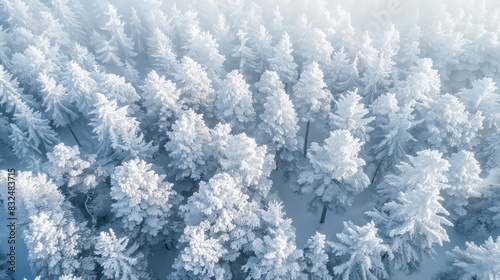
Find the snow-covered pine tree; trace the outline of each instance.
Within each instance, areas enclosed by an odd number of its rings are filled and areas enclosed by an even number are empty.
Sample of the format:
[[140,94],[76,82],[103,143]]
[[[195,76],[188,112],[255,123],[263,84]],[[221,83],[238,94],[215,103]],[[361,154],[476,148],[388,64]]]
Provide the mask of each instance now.
[[180,198],[176,192],[172,189],[173,184],[164,181],[166,175],[159,175],[153,170],[151,165],[140,159],[132,159],[115,168],[111,178],[111,196],[114,200],[112,206],[112,210],[116,217],[121,219],[122,224],[129,238],[137,241],[140,245],[152,246],[163,240],[177,229],[174,210],[180,202]]
[[299,175],[298,182],[301,186],[301,191],[305,193],[309,192],[313,192],[317,195],[312,202],[312,207],[323,206],[322,222],[324,222],[324,217],[327,208],[333,208],[341,210],[351,205],[354,197],[369,185],[369,180],[361,168],[365,165],[365,161],[358,156],[361,146],[360,141],[352,136],[349,131],[343,130],[337,130],[330,133],[330,136],[325,140],[322,146],[314,142],[311,145],[310,153],[308,155],[309,163]]
[[217,239],[206,234],[204,228],[199,226],[186,226],[183,234],[179,240],[180,243],[187,243],[172,267],[176,270],[170,275],[168,279],[174,280],[176,279],[187,280],[195,278],[204,279],[231,279],[223,276],[230,276],[229,268],[225,264],[220,265],[219,263],[222,256],[226,253],[226,249],[221,245]]
[[461,250],[457,245],[451,252],[447,252],[447,255],[452,259],[448,269],[439,279],[449,280],[454,279],[498,279],[500,274],[500,236],[495,241],[491,236],[484,242],[484,244],[479,246],[474,244],[474,242],[466,242],[466,250]]
[[67,146],[63,143],[60,143],[54,146],[52,152],[47,152],[47,157],[48,161],[44,164],[43,169],[58,186],[66,185],[70,188],[75,187],[79,192],[86,193],[97,185],[107,174],[100,168],[96,166],[96,156],[92,154],[88,155],[81,155],[78,146]]
[[329,117],[330,121],[329,125],[331,130],[338,129],[348,130],[352,135],[354,137],[365,143],[370,140],[369,133],[374,129],[369,124],[376,118],[372,117],[367,117],[368,112],[363,103],[360,102],[362,98],[358,93],[357,89],[354,91],[349,92],[345,95],[341,95],[339,99],[335,101],[335,109],[334,113],[329,113]]
[[178,69],[174,75],[177,86],[181,90],[180,101],[184,110],[192,109],[209,117],[212,117],[214,103],[215,93],[210,80],[205,69],[199,64],[191,58],[185,55],[181,60]]
[[[415,66],[409,68],[406,79],[397,83],[395,92],[397,100],[401,104],[408,104],[414,107],[417,103],[424,106],[428,105],[430,102],[438,99],[440,95],[441,81],[437,70],[433,69],[433,61],[429,58],[422,58],[415,62]],[[418,110],[421,105],[416,108]]]
[[456,95],[470,113],[471,114],[475,114],[480,111],[482,116],[484,117],[484,121],[483,125],[485,129],[500,128],[500,112],[496,109],[500,104],[500,95],[495,83],[492,78],[483,78],[483,79],[472,82],[472,87],[469,89],[461,89]]
[[381,201],[386,202],[393,200],[400,192],[405,193],[410,190],[414,189],[419,186],[426,188],[436,189],[440,191],[449,188],[447,176],[450,168],[450,164],[447,160],[442,158],[442,153],[431,150],[425,150],[417,152],[417,156],[408,156],[408,160],[400,162],[397,166],[398,172],[397,174],[389,174],[384,177],[383,183],[378,186],[379,190],[378,191],[381,196]]
[[326,236],[316,231],[315,235],[311,236],[308,240],[303,250],[304,256],[305,267],[304,272],[308,275],[308,279],[315,280],[331,280],[332,278],[329,271],[328,272],[327,264],[329,260],[328,254],[326,252]]
[[479,184],[483,181],[480,176],[481,170],[480,166],[473,153],[465,150],[462,150],[452,155],[449,159],[450,167],[447,174],[449,188],[444,189],[443,196],[444,200],[443,204],[450,213],[450,218],[454,220],[458,217],[466,215],[466,211],[465,207],[468,205],[469,198],[478,197],[481,195],[481,189],[479,189]]
[[135,89],[130,83],[126,82],[125,78],[121,76],[114,74],[103,73],[102,78],[99,82],[100,87],[99,88],[101,93],[105,95],[108,100],[115,100],[118,106],[118,107],[122,107],[127,106],[128,114],[133,115],[139,111],[139,107],[136,103],[140,98],[139,94],[137,93]]
[[354,90],[359,83],[359,72],[357,66],[358,62],[358,58],[356,57],[351,61],[348,56],[347,52],[346,52],[343,47],[341,49],[333,53],[332,58],[332,62],[327,68],[325,80],[331,92],[336,93],[342,93],[350,90]]
[[388,30],[384,32],[383,39],[383,44],[378,52],[376,56],[366,58],[366,68],[360,80],[364,87],[362,91],[362,94],[367,100],[370,103],[382,93],[386,92],[391,87],[392,87],[397,80],[397,71],[395,67],[396,63],[394,59],[399,49],[399,33],[395,28],[393,24],[391,24]]
[[500,95],[493,79],[489,78],[483,78],[483,79],[472,82],[472,89],[461,89],[456,95],[463,103],[468,111],[472,114],[480,114],[484,117],[482,126],[482,130],[478,133],[480,144],[476,146],[475,153],[485,173],[491,169],[500,165],[500,146],[498,140],[498,128],[500,128],[500,113],[496,109],[500,104]]
[[[233,271],[240,270],[238,263],[242,260],[236,261],[243,253],[248,251],[255,236],[254,230],[260,225],[258,205],[255,201],[249,201],[249,196],[244,193],[239,179],[225,173],[218,173],[207,182],[201,182],[198,190],[181,209],[186,226],[184,234],[181,238],[180,253],[174,265],[177,271],[173,274],[191,278],[202,277],[215,277],[219,279],[225,279],[234,278]],[[192,231],[204,232],[204,234],[216,240],[218,245],[222,247],[219,252],[223,253],[217,258],[208,258],[214,252],[206,251],[197,252],[195,247],[190,247],[197,244],[188,238]],[[197,262],[198,258],[205,259],[205,262]],[[196,257],[191,254],[196,254]]]
[[282,160],[289,162],[294,158],[293,153],[298,150],[297,132],[299,131],[298,120],[294,106],[288,96],[285,92],[282,84],[276,72],[272,71],[266,71],[262,76],[259,88],[259,91],[264,92],[261,88],[266,84],[273,85],[263,101],[263,110],[259,117],[261,121],[258,125],[258,134],[262,144],[266,144],[269,149],[269,152],[274,153],[279,156]]
[[374,143],[379,143],[373,145],[372,149],[375,156],[376,172],[372,181],[382,178],[385,173],[393,171],[394,166],[404,159],[411,151],[412,143],[417,141],[412,135],[416,125],[422,122],[421,120],[415,120],[414,109],[409,105],[400,106],[395,94],[387,93],[378,97],[371,105],[371,113],[375,115],[374,128],[371,137]]
[[14,74],[23,85],[28,92],[35,93],[41,90],[41,85],[37,80],[40,75],[44,74],[55,75],[59,74],[59,70],[54,60],[49,57],[41,48],[33,46],[28,46],[28,48],[22,52],[15,53],[12,55],[11,64],[12,74]]
[[121,16],[118,15],[117,11],[115,6],[108,2],[107,5],[107,10],[104,14],[108,17],[106,23],[100,29],[107,31],[110,36],[109,44],[117,50],[120,56],[123,60],[133,64],[136,63],[131,59],[138,55],[134,50],[134,43],[130,37],[125,33],[124,28],[125,23],[121,20]]
[[241,29],[239,29],[237,33],[238,41],[239,39],[239,44],[234,47],[232,57],[238,59],[238,68],[240,73],[244,75],[247,80],[252,81],[255,79],[255,70],[258,65],[258,57],[254,50],[251,48],[249,36],[247,32]]
[[365,280],[372,279],[387,279],[389,276],[383,260],[388,257],[389,259],[393,258],[390,247],[384,243],[377,233],[378,229],[375,226],[373,220],[362,227],[354,225],[350,220],[349,222],[343,222],[344,226],[342,233],[336,235],[340,242],[327,242],[332,249],[332,254],[338,257],[333,268],[333,274],[341,276],[343,280],[354,279]]
[[252,92],[250,91],[249,86],[244,79],[244,78],[236,69],[227,74],[225,78],[221,83],[219,88],[216,92],[215,101],[215,114],[218,119],[226,123],[229,123],[234,130],[240,132],[244,131],[246,124],[255,121],[255,112],[253,106]]
[[62,26],[65,31],[69,34],[71,39],[79,41],[85,41],[85,33],[82,25],[86,23],[82,16],[83,13],[81,5],[79,3],[71,2],[68,0],[53,0],[50,1],[52,13]]
[[287,32],[283,32],[283,34],[280,40],[277,45],[273,47],[273,55],[268,58],[271,70],[277,72],[281,80],[285,84],[285,88],[287,91],[289,85],[293,84],[296,82],[298,75],[297,69],[298,67],[294,60],[293,53],[293,48],[290,37]]
[[448,187],[446,173],[449,168],[449,164],[438,151],[424,150],[417,152],[417,157],[410,157],[410,164],[402,163],[399,167],[400,175],[387,175],[387,182],[381,192],[386,194],[386,203],[381,206],[380,211],[376,210],[367,212],[381,230],[383,235],[389,239],[394,258],[392,262],[396,269],[409,273],[417,269],[424,256],[432,256],[435,252],[432,246],[436,243],[442,245],[444,241],[450,241],[443,225],[454,225],[445,217],[449,214],[441,204],[442,198],[439,192]]
[[247,263],[243,266],[243,270],[248,273],[247,279],[306,279],[307,276],[302,272],[304,266],[302,250],[296,248],[295,239],[295,230],[291,224],[291,219],[285,217],[281,204],[273,200],[268,206],[266,210],[261,212],[263,235],[252,241],[252,250],[254,254],[248,259]]
[[101,232],[100,235],[96,238],[95,253],[98,257],[97,260],[103,269],[102,274],[109,279],[123,279],[127,280],[142,279],[148,279],[150,278],[148,274],[145,270],[147,262],[142,252],[138,252],[139,246],[136,242],[129,245],[129,241],[128,237],[117,237],[112,229],[109,229],[109,232]]
[[477,143],[475,137],[482,128],[483,118],[480,112],[473,114],[469,114],[464,105],[458,98],[447,93],[439,96],[436,100],[429,101],[429,107],[420,110],[424,120],[423,124],[426,128],[425,132],[417,134],[419,142],[426,142],[430,148],[438,150],[444,153],[453,153],[463,149],[470,149]]
[[143,38],[144,28],[136,9],[133,7],[131,8],[129,26],[131,33],[131,39],[133,40],[134,44],[134,49],[137,50],[138,54],[140,54],[144,52],[145,48]]
[[90,43],[93,48],[96,57],[102,64],[106,65],[110,65],[116,68],[120,68],[124,65],[122,61],[120,56],[119,49],[115,46],[101,34],[94,30],[90,38]]
[[254,69],[257,74],[261,75],[269,69],[269,58],[273,56],[273,50],[271,45],[272,43],[272,36],[268,32],[264,25],[260,25],[256,30],[252,30],[251,35],[251,44],[253,47],[254,51],[257,56],[257,64],[255,69]]
[[164,146],[172,161],[168,166],[174,168],[177,179],[191,178],[195,180],[199,180],[209,172],[207,164],[210,156],[210,151],[208,147],[211,141],[210,131],[203,120],[203,116],[194,112],[193,110],[189,109],[182,114],[175,122],[172,126],[172,131],[167,132],[169,140]]
[[82,249],[80,244],[82,236],[80,232],[83,225],[76,225],[74,219],[66,218],[64,212],[59,209],[54,209],[53,211],[41,212],[35,211],[30,217],[30,221],[27,228],[24,231],[24,240],[28,249],[28,257],[32,271],[36,275],[48,278],[58,277],[67,274],[72,274],[83,270],[81,260],[79,257]]
[[181,111],[178,103],[180,92],[176,87],[174,83],[162,76],[158,75],[156,71],[152,70],[145,78],[141,94],[142,100],[142,106],[147,109],[145,114],[147,123],[143,124],[147,127],[148,131],[156,141],[163,145],[167,137],[166,135],[173,123],[176,115]]
[[88,117],[96,102],[96,94],[98,90],[98,85],[90,72],[84,69],[75,61],[70,61],[66,66],[62,76],[63,84],[67,92],[69,98],[76,107],[79,112]]
[[293,98],[294,104],[297,108],[298,116],[301,121],[307,122],[306,133],[304,144],[304,157],[306,156],[307,150],[307,144],[310,122],[322,121],[326,120],[329,112],[332,99],[333,99],[331,93],[326,89],[326,85],[323,79],[323,73],[317,62],[313,62],[306,66],[301,73],[299,81],[293,86]]
[[45,109],[45,113],[52,121],[55,126],[63,126],[67,125],[79,116],[74,112],[74,108],[71,104],[70,96],[68,95],[64,86],[56,82],[53,77],[49,76],[48,74],[42,73],[37,80],[41,87],[40,93],[43,95],[43,101],[42,105]]
[[152,31],[151,37],[149,37],[147,41],[148,49],[148,54],[149,62],[154,69],[161,75],[171,78],[178,66],[178,63],[175,51],[171,40],[159,27],[155,27]]
[[24,103],[29,106],[36,108],[36,103],[31,95],[23,94],[23,89],[19,87],[19,82],[18,84],[17,78],[13,78],[11,74],[6,70],[4,69],[3,65],[0,65],[0,102],[4,107],[6,113],[17,112],[18,109],[16,108],[19,104]]
[[185,32],[188,36],[186,44],[182,48],[188,51],[186,55],[190,57],[197,62],[205,67],[208,77],[213,81],[219,80],[224,71],[223,65],[225,57],[219,53],[219,45],[208,31],[202,31],[198,25],[191,25],[187,31]]
[[253,138],[249,137],[244,133],[223,137],[219,133],[218,138],[224,141],[214,141],[214,144],[226,143],[224,146],[218,147],[220,156],[218,156],[219,172],[226,172],[235,177],[241,178],[242,184],[244,188],[244,193],[249,194],[250,198],[260,203],[267,197],[272,183],[269,178],[271,172],[275,167],[274,160],[274,155],[267,152],[267,146],[263,145],[259,146]]
[[93,128],[93,132],[99,143],[97,147],[97,154],[101,157],[113,155],[119,158],[124,159],[136,157],[140,157],[144,158],[152,156],[156,149],[151,143],[146,143],[140,130],[138,121],[134,118],[127,115],[127,106],[122,107],[118,107],[115,100],[109,101],[103,94],[97,93],[95,109],[89,113],[93,116],[90,124]]
[[313,62],[317,62],[318,64],[325,65],[331,61],[331,56],[333,52],[333,48],[328,40],[327,41],[326,35],[321,29],[317,28],[313,28],[305,34],[304,33],[302,39],[301,37],[297,43],[297,52],[300,57],[302,61],[302,65],[308,65]]

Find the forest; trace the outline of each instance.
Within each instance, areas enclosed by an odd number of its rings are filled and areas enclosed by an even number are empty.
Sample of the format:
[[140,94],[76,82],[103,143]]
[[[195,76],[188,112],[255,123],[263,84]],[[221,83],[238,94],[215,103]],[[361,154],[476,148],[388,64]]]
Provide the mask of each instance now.
[[485,0],[447,0],[411,2],[402,0],[359,1],[295,0],[133,0],[0,0],[0,209],[0,279],[48,279],[71,280],[104,279],[284,279],[327,279],[360,280],[387,279],[500,280],[500,89],[500,2]]

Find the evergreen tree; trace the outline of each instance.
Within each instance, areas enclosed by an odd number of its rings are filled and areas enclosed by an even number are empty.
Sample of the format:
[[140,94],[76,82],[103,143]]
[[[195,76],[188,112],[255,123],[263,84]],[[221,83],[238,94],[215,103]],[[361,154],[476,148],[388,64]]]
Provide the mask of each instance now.
[[408,104],[413,106],[417,103],[425,106],[430,103],[430,102],[439,99],[441,83],[439,74],[433,67],[433,61],[429,58],[422,58],[417,61],[415,66],[410,67],[407,75],[406,80],[398,82],[396,85],[396,95],[397,99],[400,104]]
[[291,224],[291,219],[286,218],[280,203],[273,201],[269,205],[267,210],[262,212],[263,228],[266,232],[263,236],[255,239],[252,243],[252,250],[254,255],[249,258],[247,262],[243,267],[243,271],[248,272],[248,279],[306,279],[306,275],[302,273],[303,263],[303,254],[302,250],[296,248],[295,241],[295,231]]
[[447,254],[451,259],[451,266],[449,269],[449,274],[451,277],[445,279],[498,279],[500,272],[500,237],[497,237],[496,242],[491,236],[483,243],[485,244],[479,246],[474,244],[474,242],[466,242],[466,250],[461,250],[457,245],[451,252],[447,252]]
[[323,72],[319,67],[318,63],[314,62],[305,67],[300,76],[299,80],[295,85],[293,89],[293,101],[297,108],[298,114],[301,120],[305,122],[310,122],[321,121],[327,118],[323,117],[328,114],[330,110],[330,104],[333,98],[330,92],[326,89],[326,85],[323,78],[324,78]]
[[147,42],[148,48],[149,62],[153,67],[159,74],[167,77],[171,77],[173,72],[177,69],[178,62],[177,60],[176,53],[172,45],[172,41],[159,27],[155,27],[152,32],[151,38],[149,37]]
[[116,216],[121,219],[124,228],[130,238],[134,238],[138,237],[139,244],[146,244],[154,245],[163,239],[176,229],[176,224],[174,219],[173,210],[179,203],[179,198],[176,192],[172,190],[173,184],[164,181],[165,175],[159,175],[152,169],[152,165],[138,159],[132,159],[115,168],[114,172],[111,176],[111,196],[115,201],[112,205],[112,210]]
[[397,79],[397,72],[395,67],[396,63],[394,59],[399,49],[399,32],[395,29],[393,24],[391,24],[389,30],[384,32],[383,41],[384,42],[377,56],[368,58],[370,59],[366,61],[366,68],[361,79],[360,79],[364,86],[363,93],[362,91],[363,96],[367,97],[369,102],[373,101],[380,93],[388,90],[394,84]]
[[41,90],[42,86],[38,81],[39,76],[43,74],[59,74],[58,67],[54,61],[40,48],[32,46],[29,46],[23,53],[14,53],[11,60],[12,65],[11,68],[13,74],[17,76],[19,80],[25,87],[25,88],[31,92],[37,92]]
[[304,254],[304,259],[306,266],[304,271],[308,275],[308,279],[315,280],[320,280],[322,279],[329,280],[333,279],[328,270],[327,265],[329,258],[325,251],[326,244],[325,242],[326,236],[316,231],[315,235],[311,236],[308,240],[303,250]]
[[96,155],[80,155],[80,151],[77,146],[67,146],[63,143],[60,143],[54,146],[52,151],[47,153],[47,157],[48,161],[44,164],[43,168],[53,181],[59,186],[66,185],[71,188],[74,187],[85,194],[91,189],[97,186],[101,174],[95,169],[96,159]]
[[[259,146],[254,139],[249,137],[244,132],[236,135],[230,135],[225,139],[219,136],[219,140],[225,140],[225,145],[220,147],[220,154],[218,162],[220,172],[226,172],[235,177],[241,178],[245,193],[249,194],[250,198],[259,202],[266,198],[269,192],[272,183],[269,179],[271,172],[275,167],[273,154],[269,154],[265,145]],[[223,141],[218,141],[213,144],[219,144]]]
[[384,192],[390,193],[388,202],[382,205],[380,211],[366,212],[369,216],[373,218],[385,236],[391,239],[390,245],[394,255],[393,263],[396,269],[402,270],[407,273],[414,271],[418,267],[424,256],[432,256],[435,252],[432,246],[436,243],[442,246],[443,241],[450,241],[443,225],[454,225],[445,217],[449,214],[441,204],[442,198],[439,191],[448,187],[446,175],[450,164],[441,158],[442,154],[436,151],[426,150],[417,153],[417,157],[410,159],[411,165],[404,163],[398,167],[402,173],[398,176],[387,176],[388,184]]
[[136,10],[133,6],[131,9],[131,13],[129,26],[131,31],[131,38],[134,42],[134,46],[138,53],[143,53],[145,49],[144,44],[142,37],[142,35],[144,31],[141,20],[138,15]]
[[146,114],[147,125],[150,125],[149,130],[159,138],[158,141],[162,142],[166,140],[166,135],[173,123],[175,116],[179,113],[180,109],[178,103],[180,92],[176,87],[174,83],[162,76],[159,76],[153,69],[147,76],[142,87],[142,95],[141,93],[143,107],[147,109]]
[[209,153],[208,146],[211,141],[209,128],[206,126],[202,115],[196,113],[190,109],[182,114],[176,122],[172,125],[172,131],[167,132],[168,136],[170,140],[165,144],[165,148],[172,160],[169,166],[174,168],[177,179],[181,179],[189,177],[195,180],[199,180],[209,171],[207,165],[209,158]]
[[472,82],[472,89],[461,89],[456,95],[465,106],[468,112],[475,114],[480,111],[482,116],[484,117],[484,121],[483,125],[485,129],[496,128],[500,127],[500,113],[496,109],[500,104],[500,96],[497,92],[497,88],[495,82],[490,78],[483,78],[483,79]]
[[74,220],[68,219],[64,217],[64,212],[55,210],[57,211],[40,212],[34,213],[30,217],[30,222],[28,227],[24,232],[24,238],[28,251],[28,256],[32,270],[34,274],[49,278],[75,273],[81,269],[82,263],[78,256],[82,249],[79,244],[81,237],[79,225],[76,225]]
[[442,153],[431,150],[418,151],[416,157],[408,156],[408,160],[400,163],[396,166],[398,170],[398,174],[389,174],[384,177],[384,182],[378,186],[379,188],[379,192],[382,196],[382,201],[386,202],[394,199],[400,192],[404,193],[419,186],[426,188],[430,188],[439,190],[443,190],[448,188],[447,172],[449,172],[450,164],[447,160],[442,158]]
[[180,101],[185,110],[189,108],[205,114],[211,116],[213,109],[213,104],[215,96],[215,92],[205,69],[195,61],[189,57],[185,56],[181,60],[179,67],[175,74],[175,78],[177,85],[181,92]]
[[342,93],[350,90],[352,91],[359,83],[359,72],[357,66],[358,62],[358,58],[356,56],[351,62],[348,55],[344,49],[344,46],[338,51],[333,53],[332,58],[332,62],[328,67],[326,72],[327,74],[325,78],[327,84],[330,91],[334,92],[338,92]]
[[277,72],[281,80],[285,84],[285,88],[288,89],[286,85],[295,83],[297,79],[298,75],[297,70],[298,67],[294,60],[294,58],[292,54],[294,50],[291,42],[289,34],[284,31],[281,39],[276,46],[273,47],[273,55],[268,58],[270,65],[270,70]]
[[[189,198],[187,204],[181,207],[186,225],[185,234],[189,235],[193,231],[202,231],[205,235],[214,239],[221,247],[218,252],[223,252],[219,258],[211,258],[205,256],[207,263],[200,263],[194,262],[197,258],[191,255],[195,252],[196,247],[190,247],[196,244],[183,235],[182,239],[181,252],[177,258],[174,267],[178,270],[176,274],[182,274],[191,278],[202,277],[215,277],[219,279],[226,279],[231,277],[233,271],[226,268],[237,266],[236,259],[240,257],[242,253],[248,251],[252,241],[255,237],[254,231],[260,223],[258,215],[258,204],[254,201],[249,201],[249,196],[243,193],[240,180],[225,173],[218,173],[207,182],[201,182],[198,192]],[[198,258],[205,254],[212,255],[213,252],[203,250],[198,253]]]
[[37,104],[33,100],[32,96],[23,94],[23,89],[19,87],[19,84],[16,78],[13,78],[11,74],[6,71],[2,65],[0,65],[0,104],[4,106],[6,113],[16,112],[20,109],[16,108],[19,104],[24,103],[29,106],[33,107]]
[[253,47],[257,56],[257,64],[255,70],[261,76],[265,71],[269,69],[269,59],[272,55],[273,50],[271,45],[272,43],[272,38],[269,34],[265,26],[261,25],[255,30],[253,30],[251,39]]
[[354,137],[365,143],[369,141],[369,133],[374,129],[368,125],[376,118],[372,117],[366,117],[368,111],[361,102],[361,96],[356,91],[349,92],[345,95],[340,96],[339,100],[335,101],[336,109],[334,113],[329,113],[330,123],[330,129],[341,129],[349,131]]
[[391,259],[393,257],[389,246],[383,243],[383,241],[377,234],[377,229],[372,221],[361,227],[355,225],[351,221],[343,223],[344,227],[342,233],[336,235],[340,242],[328,242],[332,249],[332,254],[340,258],[333,268],[334,275],[342,276],[343,280],[354,279],[364,280],[371,279],[387,279],[389,276],[386,270],[383,259],[387,256]]
[[40,93],[43,94],[43,101],[42,105],[45,109],[45,112],[53,122],[55,126],[63,126],[67,125],[72,121],[78,117],[73,111],[69,96],[66,91],[65,87],[61,84],[57,83],[54,78],[46,74],[42,74],[38,77],[38,81],[42,87]]
[[249,37],[247,32],[239,28],[237,35],[239,41],[238,45],[234,47],[232,57],[233,57],[239,60],[239,64],[238,68],[240,73],[241,73],[249,80],[253,80],[254,78],[255,69],[257,69],[258,63],[258,59],[257,55],[253,49],[252,49],[249,41]]
[[454,152],[463,149],[471,149],[475,143],[475,137],[482,128],[483,118],[479,112],[473,115],[469,114],[465,107],[456,97],[449,94],[440,95],[438,99],[430,103],[430,108],[424,110],[423,116],[426,127],[426,133],[419,133],[421,141],[426,141],[430,147],[445,153]]
[[466,210],[465,208],[468,204],[469,198],[478,197],[481,195],[479,185],[482,181],[479,175],[481,171],[480,165],[472,152],[462,150],[452,155],[449,160],[450,166],[447,175],[449,188],[445,189],[443,194],[444,200],[443,204],[450,213],[450,218],[455,219],[458,217],[466,215]]
[[307,122],[306,133],[304,141],[304,157],[306,157],[307,151],[307,144],[310,122],[320,121],[325,120],[330,110],[330,104],[332,100],[331,93],[326,89],[326,85],[323,79],[323,73],[316,62],[312,62],[310,65],[306,66],[301,74],[298,82],[293,86],[293,97],[294,103],[297,108],[298,116],[303,122]]
[[110,37],[110,41],[109,42],[111,46],[117,49],[124,61],[127,61],[131,63],[135,63],[130,59],[138,55],[134,50],[134,44],[131,38],[126,35],[124,29],[124,23],[121,18],[117,13],[116,7],[108,2],[107,10],[104,14],[108,17],[107,21],[101,28],[109,33]]
[[226,252],[225,248],[221,245],[217,239],[207,235],[202,227],[196,226],[188,226],[184,229],[184,233],[178,241],[182,243],[186,243],[186,246],[180,254],[173,266],[176,270],[170,275],[169,279],[194,279],[192,278],[208,279],[212,278],[219,279],[224,279],[224,275],[229,273],[225,267],[219,264],[221,258]]
[[94,107],[96,100],[96,94],[98,90],[98,85],[90,72],[84,69],[75,61],[72,61],[67,64],[62,78],[63,80],[63,84],[67,92],[69,98],[75,105],[78,111],[87,116]]
[[[32,109],[22,102],[16,105],[16,111],[12,118],[17,128],[25,134],[24,140],[20,142],[26,141],[26,143],[15,142],[14,151],[17,157],[21,159],[29,155],[28,151],[36,153],[41,153],[39,148],[42,143],[45,149],[58,141],[56,132],[49,126],[49,121],[42,117],[41,113]],[[22,149],[21,147],[28,147],[29,150]],[[19,149],[17,146],[19,144]]]
[[85,20],[81,18],[82,11],[81,6],[77,3],[71,2],[68,0],[51,0],[51,9],[55,18],[59,21],[64,29],[72,38],[76,40],[81,41],[85,39],[85,33],[81,25],[85,23]]
[[303,62],[302,65],[308,65],[314,62],[321,64],[327,64],[330,60],[330,58],[333,52],[333,48],[330,43],[326,38],[326,34],[322,30],[318,28],[312,28],[311,30],[304,34],[302,38],[298,42],[298,53],[302,59]]
[[364,160],[358,157],[361,145],[358,139],[353,138],[349,131],[342,130],[338,130],[330,133],[330,137],[326,138],[323,147],[316,143],[311,143],[311,151],[308,155],[309,163],[304,170],[299,174],[298,182],[301,186],[301,191],[305,193],[310,192],[314,192],[316,196],[313,202],[312,206],[323,205],[322,223],[324,220],[324,214],[327,208],[333,207],[339,209],[343,209],[350,206],[355,195],[359,193],[368,186],[369,182],[368,178],[363,172],[362,168],[365,164]]
[[136,242],[127,247],[129,240],[127,237],[118,238],[112,229],[109,229],[109,232],[101,232],[96,241],[95,250],[95,254],[99,256],[97,260],[103,269],[104,276],[110,279],[125,279],[129,280],[136,279],[149,279],[149,275],[145,271],[147,263],[144,257],[143,253],[137,251],[139,246]]
[[236,70],[231,71],[233,72],[228,73],[216,92],[215,103],[215,114],[219,120],[229,123],[233,129],[240,131],[244,130],[246,124],[255,120],[255,112],[253,106],[252,93],[249,88],[249,85],[245,82],[244,77]]
[[120,57],[119,48],[113,45],[111,41],[106,39],[104,35],[101,34],[96,31],[94,31],[90,37],[90,43],[93,48],[96,55],[96,58],[104,64],[111,65],[114,67],[120,68],[124,65]]
[[384,174],[384,172],[391,171],[395,165],[404,159],[411,151],[412,143],[417,141],[413,136],[413,131],[415,130],[415,126],[422,122],[415,120],[414,110],[410,105],[400,106],[398,101],[393,93],[388,93],[378,97],[371,105],[371,112],[375,115],[374,128],[371,138],[378,144],[372,147],[377,163],[377,170],[372,181],[381,177],[380,174]]
[[115,100],[110,101],[103,95],[97,92],[96,97],[97,97],[95,109],[90,112],[93,117],[90,124],[93,128],[95,135],[99,142],[97,149],[97,153],[102,157],[113,154],[121,158],[144,157],[151,157],[155,149],[151,144],[144,141],[143,136],[139,129],[139,124],[137,120],[127,115],[127,106],[119,108]]
[[260,135],[263,143],[269,147],[270,152],[279,154],[280,158],[286,161],[291,161],[293,158],[293,153],[298,150],[298,143],[296,136],[299,129],[297,116],[293,105],[288,96],[285,92],[276,72],[265,72],[262,76],[260,86],[267,82],[272,85],[276,85],[278,88],[273,88],[265,98],[263,106],[263,111],[259,116],[261,122],[258,126]]
[[119,107],[127,106],[129,114],[133,114],[139,110],[138,106],[135,103],[140,99],[139,95],[131,84],[126,82],[125,78],[121,76],[113,74],[104,74],[100,83],[100,89],[101,93],[105,95],[107,99],[111,100],[115,100]]
[[186,32],[188,39],[187,44],[182,48],[188,51],[186,55],[205,67],[208,75],[211,80],[217,80],[223,72],[223,65],[225,58],[219,52],[219,46],[212,36],[208,31],[201,31],[197,25],[192,25]]

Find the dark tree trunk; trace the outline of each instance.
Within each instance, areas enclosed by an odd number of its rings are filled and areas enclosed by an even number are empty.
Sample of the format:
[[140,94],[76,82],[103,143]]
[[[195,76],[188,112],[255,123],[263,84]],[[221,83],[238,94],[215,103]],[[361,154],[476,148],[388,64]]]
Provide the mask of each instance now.
[[327,208],[326,203],[323,207],[322,213],[321,216],[320,223],[323,224],[325,220],[326,216]]
[[70,125],[68,124],[67,126],[75,140],[76,140],[77,143],[80,148],[82,147],[81,143],[80,143],[78,138],[76,136]]
[[307,144],[309,131],[310,121],[307,122],[306,131],[304,143],[304,158],[306,158],[307,152]]

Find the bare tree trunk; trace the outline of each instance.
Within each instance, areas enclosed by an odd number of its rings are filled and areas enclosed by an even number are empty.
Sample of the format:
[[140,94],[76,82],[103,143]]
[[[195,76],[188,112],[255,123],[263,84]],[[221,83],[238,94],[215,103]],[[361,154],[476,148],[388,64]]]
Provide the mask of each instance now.
[[378,174],[381,164],[379,164],[376,169],[374,173],[373,177],[371,181],[371,184],[373,184]]
[[81,143],[80,143],[78,138],[76,136],[70,125],[68,124],[67,126],[75,140],[76,140],[76,142],[80,148],[82,147]]
[[325,220],[326,216],[327,208],[326,203],[323,207],[322,213],[321,216],[320,223],[323,224]]
[[307,122],[306,131],[304,143],[304,158],[306,158],[307,152],[307,143],[309,131],[310,121]]

